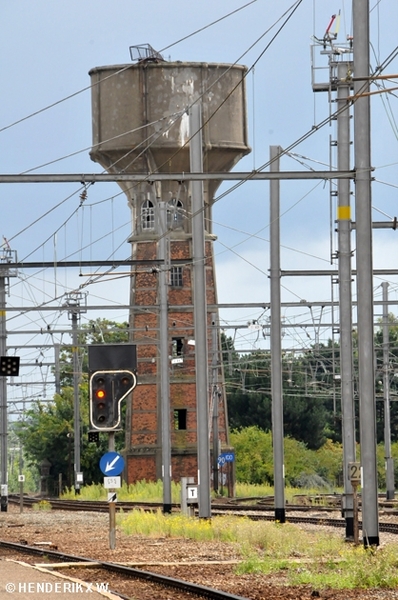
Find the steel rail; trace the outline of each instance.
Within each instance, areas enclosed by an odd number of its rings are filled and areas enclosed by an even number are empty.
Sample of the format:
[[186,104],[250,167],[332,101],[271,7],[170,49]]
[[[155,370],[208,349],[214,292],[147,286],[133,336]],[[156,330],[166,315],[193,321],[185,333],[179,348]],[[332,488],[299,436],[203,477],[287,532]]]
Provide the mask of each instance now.
[[[41,497],[43,498],[36,498],[24,497],[23,502],[24,506],[31,507],[43,501],[47,502],[51,504],[51,508],[55,510],[85,511],[90,512],[109,512],[109,504],[105,501],[70,500],[67,500]],[[140,508],[149,511],[156,511],[162,507],[162,503],[142,502],[117,502],[117,510],[124,511],[128,511]],[[19,494],[10,494],[8,497],[9,502],[15,504],[20,504]],[[179,504],[173,504],[172,508],[176,509],[179,508]]]
[[[114,563],[103,561],[99,561],[94,559],[72,555],[52,550],[37,548],[32,546],[0,540],[0,547],[16,551],[22,553],[32,554],[63,561],[94,563],[96,564],[95,568],[101,568],[107,571],[111,571],[126,576],[143,580],[166,587],[177,589],[202,597],[209,598],[212,600],[248,600],[247,598],[205,586],[143,570]],[[112,592],[118,595],[118,591]]]
[[[313,517],[293,516],[287,515],[287,522],[298,524],[311,524],[319,526],[326,526],[338,528],[342,528],[345,527],[345,519],[337,519],[322,517]],[[380,532],[390,533],[398,535],[398,523],[381,523],[380,521],[379,526]],[[244,514],[245,517],[254,521],[259,521],[263,520],[268,521],[275,521],[275,517],[271,515],[256,515]],[[359,529],[362,529],[362,521],[358,521]],[[217,514],[217,510],[213,510],[213,514]],[[226,514],[222,511],[219,511],[219,514]]]

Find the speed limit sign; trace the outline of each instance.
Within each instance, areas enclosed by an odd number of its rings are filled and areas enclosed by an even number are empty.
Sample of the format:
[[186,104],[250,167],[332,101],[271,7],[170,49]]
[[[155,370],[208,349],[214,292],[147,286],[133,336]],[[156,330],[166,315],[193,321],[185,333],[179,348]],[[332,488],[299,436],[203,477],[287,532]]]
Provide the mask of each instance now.
[[218,466],[221,467],[227,463],[228,462],[232,462],[235,460],[235,456],[234,452],[230,451],[231,452],[227,452],[221,453],[218,457]]

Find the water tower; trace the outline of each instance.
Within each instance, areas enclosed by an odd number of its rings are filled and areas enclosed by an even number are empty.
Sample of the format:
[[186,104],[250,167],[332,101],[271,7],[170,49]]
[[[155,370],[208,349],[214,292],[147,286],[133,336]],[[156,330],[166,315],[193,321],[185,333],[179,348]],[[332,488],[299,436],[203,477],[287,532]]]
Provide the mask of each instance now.
[[[246,68],[238,65],[176,62],[165,62],[158,53],[148,52],[135,63],[94,68],[90,71],[92,90],[93,144],[90,156],[111,174],[130,173],[181,173],[190,171],[189,146],[189,107],[199,100],[202,107],[204,172],[227,172],[250,150],[247,139],[245,84]],[[173,479],[197,474],[197,439],[193,312],[191,200],[189,183],[173,180],[153,183],[120,182],[127,197],[132,217],[132,259],[156,260],[159,235],[158,209],[160,200],[167,204],[168,248],[170,264],[168,292],[168,340],[170,363],[170,415]],[[155,269],[137,267],[132,270],[130,323],[131,341],[137,345],[138,369],[137,373],[138,385],[134,392],[126,423],[126,449],[128,482],[161,479],[161,426],[160,421],[158,276]],[[204,181],[206,268],[206,290],[209,328],[217,299],[214,265],[211,209],[215,192],[221,181]],[[219,366],[219,437],[224,446],[228,446],[228,427],[226,403],[221,369]],[[209,347],[209,369],[215,348]]]

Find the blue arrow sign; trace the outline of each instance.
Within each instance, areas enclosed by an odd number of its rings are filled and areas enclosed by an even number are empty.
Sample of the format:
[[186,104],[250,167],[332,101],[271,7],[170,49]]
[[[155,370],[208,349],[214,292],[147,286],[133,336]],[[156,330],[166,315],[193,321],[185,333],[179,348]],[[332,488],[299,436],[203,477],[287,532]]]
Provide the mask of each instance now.
[[122,456],[116,452],[111,451],[103,455],[100,460],[99,465],[101,470],[104,475],[109,476],[117,476],[121,474],[124,468],[124,460]]

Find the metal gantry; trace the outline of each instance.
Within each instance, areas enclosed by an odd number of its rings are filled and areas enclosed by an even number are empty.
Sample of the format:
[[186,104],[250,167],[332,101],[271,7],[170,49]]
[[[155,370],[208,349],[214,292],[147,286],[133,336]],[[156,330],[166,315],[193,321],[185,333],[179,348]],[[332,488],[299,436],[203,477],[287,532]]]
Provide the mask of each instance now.
[[[7,379],[6,375],[0,375],[0,417],[1,455],[0,503],[0,508],[2,512],[6,512],[8,508],[8,476],[7,467],[8,445],[8,423],[7,400]],[[6,293],[9,286],[9,278],[16,275],[16,271],[10,268],[10,262],[16,262],[16,253],[6,246],[3,250],[0,260],[0,356],[5,357],[7,353],[6,310]]]
[[[354,388],[353,384],[352,293],[351,207],[350,198],[350,180],[338,180],[337,184],[338,202],[337,212],[338,240],[338,269],[340,356],[341,398],[343,452],[343,477],[344,485],[343,510],[346,523],[346,538],[352,538],[354,534],[354,495],[351,481],[349,477],[348,465],[356,460],[355,423]],[[350,143],[351,139],[350,130],[350,106],[347,100],[351,86],[349,78],[352,68],[352,61],[343,61],[334,66],[337,71],[337,96],[338,106],[337,129],[337,168],[350,168]]]
[[80,486],[83,481],[81,470],[81,432],[80,409],[79,387],[81,375],[79,366],[78,329],[78,325],[81,313],[86,312],[85,304],[86,300],[86,294],[75,292],[66,295],[65,305],[64,306],[72,323],[72,340],[73,382],[74,400],[73,404],[74,410],[74,486],[76,494],[80,494]]

